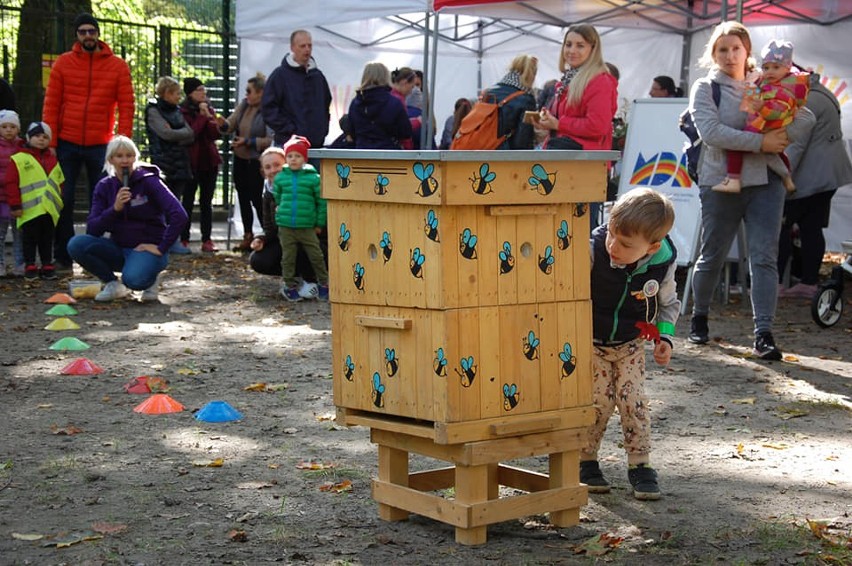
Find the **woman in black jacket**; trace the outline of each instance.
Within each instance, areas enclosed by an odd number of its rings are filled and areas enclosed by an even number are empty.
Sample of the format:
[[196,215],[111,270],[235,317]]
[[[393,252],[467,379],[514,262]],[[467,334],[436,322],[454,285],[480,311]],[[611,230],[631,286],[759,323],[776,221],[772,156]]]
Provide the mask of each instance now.
[[396,97],[391,94],[390,73],[386,66],[379,62],[366,63],[362,76],[362,80],[356,96],[350,104],[349,116],[356,149],[401,149],[403,142],[412,138],[412,127],[404,104]]
[[[151,163],[158,166],[165,178],[165,183],[174,195],[180,200],[187,184],[192,177],[188,147],[193,143],[194,133],[185,120],[178,104],[181,96],[181,87],[177,80],[167,75],[159,79],[156,85],[156,98],[150,100],[146,108],[145,121],[149,145],[149,156]],[[178,239],[170,249],[170,253],[187,254],[191,251]]]
[[493,86],[487,89],[482,96],[483,100],[499,103],[507,97],[519,92],[524,93],[509,101],[501,108],[498,123],[498,136],[510,136],[496,149],[532,149],[534,144],[534,129],[531,123],[525,123],[524,118],[525,111],[537,111],[535,98],[532,93],[532,89],[537,73],[537,58],[530,55],[518,55],[512,61],[505,76]]

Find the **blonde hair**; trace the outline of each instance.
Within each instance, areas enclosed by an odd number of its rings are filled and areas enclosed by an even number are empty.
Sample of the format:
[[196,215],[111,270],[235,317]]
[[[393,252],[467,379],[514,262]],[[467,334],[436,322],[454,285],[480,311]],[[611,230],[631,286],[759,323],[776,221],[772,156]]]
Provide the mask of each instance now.
[[111,158],[120,150],[131,150],[134,154],[134,162],[131,169],[135,169],[140,160],[140,152],[133,140],[128,137],[121,135],[115,135],[107,145],[105,155],[105,162],[103,170],[110,176],[116,175],[116,169],[110,162]]
[[259,160],[262,164],[262,160],[267,156],[271,154],[277,154],[286,159],[286,154],[283,148],[275,146],[270,146],[261,153]]
[[593,47],[588,58],[580,67],[577,74],[571,81],[568,91],[567,104],[571,106],[578,104],[581,100],[585,89],[592,79],[603,73],[609,73],[604,61],[600,36],[594,26],[587,24],[578,24],[569,27],[565,34],[559,56],[559,70],[564,73],[569,66],[565,60],[564,47],[570,33],[574,33],[579,35]]
[[167,92],[175,90],[180,91],[181,87],[180,83],[174,78],[170,76],[163,76],[158,79],[155,87],[155,91],[158,97],[162,98]]
[[704,52],[699,60],[699,65],[706,68],[714,68],[716,64],[714,56],[717,43],[724,36],[734,36],[740,39],[747,52],[747,57],[744,64],[744,72],[747,73],[756,67],[755,59],[752,56],[752,44],[748,30],[743,24],[735,21],[727,21],[719,24],[715,27],[705,47]]
[[247,84],[251,86],[254,91],[258,92],[264,90],[266,82],[266,77],[263,73],[258,71],[255,76],[248,79]]
[[390,72],[384,64],[378,61],[371,61],[366,64],[363,71],[360,85],[358,90],[363,91],[371,88],[383,86],[389,86],[390,82]]
[[621,196],[615,203],[612,208],[608,225],[610,230],[629,237],[638,234],[651,243],[659,242],[670,232],[675,220],[675,215],[672,203],[665,195],[648,188],[638,188],[630,191]]
[[537,72],[537,65],[538,61],[536,57],[529,55],[523,54],[515,57],[509,65],[509,72],[515,72],[519,75],[522,86],[527,90],[531,89],[535,80]]

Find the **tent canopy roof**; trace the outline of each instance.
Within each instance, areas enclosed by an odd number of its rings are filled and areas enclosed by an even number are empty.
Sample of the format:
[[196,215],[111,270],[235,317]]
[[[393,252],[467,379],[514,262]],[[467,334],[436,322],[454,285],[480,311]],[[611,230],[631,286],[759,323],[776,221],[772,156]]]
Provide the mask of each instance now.
[[[343,0],[326,0],[322,2],[306,3],[302,0],[281,0],[277,2],[262,0],[240,0],[244,4],[251,5],[251,20],[240,17],[241,11],[237,11],[236,30],[238,37],[282,39],[281,20],[284,13],[290,30],[311,27],[319,27],[372,18],[387,18],[403,14],[423,13],[437,10],[441,13],[546,24],[562,27],[577,23],[587,23],[607,27],[650,29],[673,33],[687,34],[714,25],[723,19],[722,9],[727,9],[727,19],[734,19],[737,1],[695,0],[691,3],[680,0],[530,0],[518,1],[494,0],[373,0],[359,3]],[[743,22],[748,25],[776,25],[790,23],[803,23],[830,25],[852,17],[852,2],[839,0],[742,0]]]

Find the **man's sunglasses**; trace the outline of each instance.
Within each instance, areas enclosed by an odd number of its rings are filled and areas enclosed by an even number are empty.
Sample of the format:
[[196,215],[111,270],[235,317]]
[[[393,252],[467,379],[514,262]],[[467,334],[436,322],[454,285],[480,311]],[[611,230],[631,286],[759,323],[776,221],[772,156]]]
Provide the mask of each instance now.
[[84,36],[88,35],[92,36],[97,35],[98,31],[96,28],[87,28],[85,29],[77,29],[76,32],[78,35],[82,35]]

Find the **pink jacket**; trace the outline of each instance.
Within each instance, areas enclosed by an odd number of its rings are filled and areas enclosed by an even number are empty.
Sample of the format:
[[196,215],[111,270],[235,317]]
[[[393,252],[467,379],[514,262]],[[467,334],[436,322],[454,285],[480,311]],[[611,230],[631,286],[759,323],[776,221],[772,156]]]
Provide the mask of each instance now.
[[600,73],[589,82],[578,105],[569,106],[567,100],[570,84],[560,98],[554,100],[551,106],[551,113],[557,117],[559,122],[558,136],[568,136],[582,145],[584,150],[612,150],[612,121],[617,109],[617,80],[608,73]]

